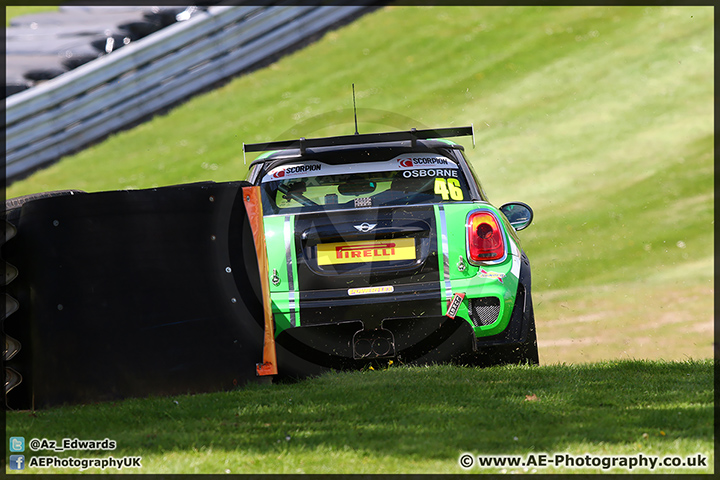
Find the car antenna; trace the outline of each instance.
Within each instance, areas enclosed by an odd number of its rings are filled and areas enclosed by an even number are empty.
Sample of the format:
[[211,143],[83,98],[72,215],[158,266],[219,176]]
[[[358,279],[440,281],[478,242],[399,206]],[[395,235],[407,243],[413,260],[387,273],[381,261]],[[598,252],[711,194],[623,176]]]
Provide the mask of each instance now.
[[357,116],[356,107],[355,96],[355,92],[354,83],[352,84],[353,100],[354,119],[355,121],[355,135],[359,135],[358,129]]

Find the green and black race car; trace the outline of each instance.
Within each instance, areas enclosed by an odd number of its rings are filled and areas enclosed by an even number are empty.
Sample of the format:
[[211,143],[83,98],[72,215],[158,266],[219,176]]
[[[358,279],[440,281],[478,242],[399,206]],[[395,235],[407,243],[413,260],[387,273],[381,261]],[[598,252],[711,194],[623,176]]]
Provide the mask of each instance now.
[[46,192],[8,200],[2,216],[5,234],[0,241],[4,266],[2,330],[5,341],[5,405],[23,409],[124,398],[232,389],[270,375],[297,379],[333,369],[360,369],[377,364],[424,364],[450,362],[473,365],[538,362],[529,265],[516,233],[532,222],[532,210],[523,203],[509,203],[498,209],[489,203],[460,146],[445,139],[473,133],[471,127],[342,136],[245,145],[245,152],[264,152],[250,166],[248,181],[195,183],[138,190],[88,193],[77,191]]
[[469,364],[539,363],[531,291],[530,265],[516,233],[530,225],[534,213],[525,203],[513,202],[496,209],[488,200],[462,146],[446,138],[473,134],[472,127],[345,136],[245,145],[245,152],[264,151],[251,165],[247,181],[261,188],[271,296],[280,374],[302,375],[327,369],[358,368],[378,360],[412,364],[452,361]]

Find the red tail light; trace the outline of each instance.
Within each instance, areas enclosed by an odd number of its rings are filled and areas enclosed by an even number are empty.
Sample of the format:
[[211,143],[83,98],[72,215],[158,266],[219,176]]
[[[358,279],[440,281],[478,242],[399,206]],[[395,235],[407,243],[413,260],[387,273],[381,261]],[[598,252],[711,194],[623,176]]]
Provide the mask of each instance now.
[[466,226],[467,230],[468,253],[471,261],[478,262],[484,262],[501,260],[505,255],[505,247],[503,238],[503,234],[497,219],[492,213],[485,211],[471,213],[468,218]]

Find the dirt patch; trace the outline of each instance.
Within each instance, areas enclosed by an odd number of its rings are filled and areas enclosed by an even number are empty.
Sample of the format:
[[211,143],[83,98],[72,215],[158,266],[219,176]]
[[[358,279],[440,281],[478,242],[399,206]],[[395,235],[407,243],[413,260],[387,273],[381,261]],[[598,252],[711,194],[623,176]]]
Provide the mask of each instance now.
[[713,288],[708,288],[707,284],[683,285],[655,285],[634,283],[589,289],[580,290],[575,289],[536,296],[536,317],[538,332],[538,344],[542,363],[580,363],[621,358],[683,360],[690,358],[712,358],[714,354],[714,321]]

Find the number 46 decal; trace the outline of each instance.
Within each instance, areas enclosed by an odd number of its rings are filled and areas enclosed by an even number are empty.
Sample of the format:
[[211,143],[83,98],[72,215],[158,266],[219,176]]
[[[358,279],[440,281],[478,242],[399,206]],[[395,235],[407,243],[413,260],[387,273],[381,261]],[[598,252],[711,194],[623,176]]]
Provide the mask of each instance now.
[[457,201],[463,201],[463,192],[460,187],[459,180],[455,178],[438,178],[435,179],[434,189],[434,193],[441,196],[443,200],[447,200],[451,199]]

